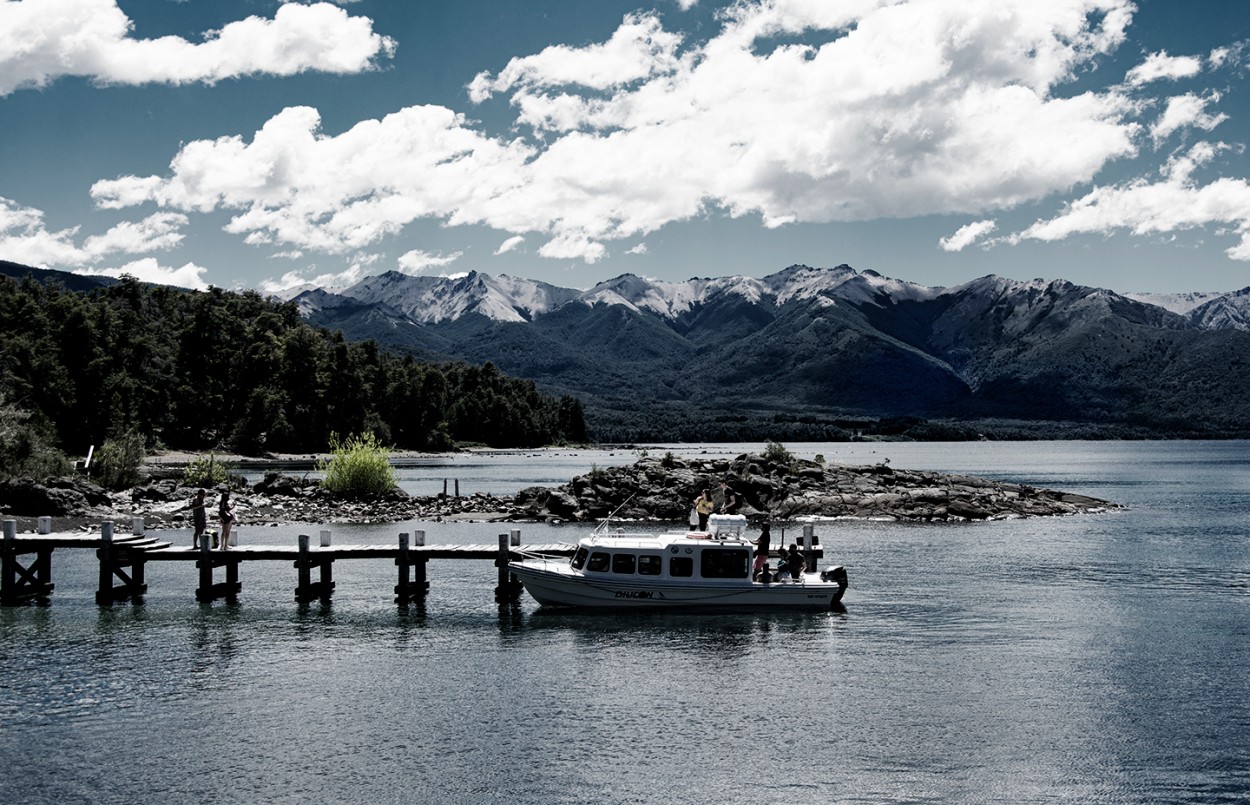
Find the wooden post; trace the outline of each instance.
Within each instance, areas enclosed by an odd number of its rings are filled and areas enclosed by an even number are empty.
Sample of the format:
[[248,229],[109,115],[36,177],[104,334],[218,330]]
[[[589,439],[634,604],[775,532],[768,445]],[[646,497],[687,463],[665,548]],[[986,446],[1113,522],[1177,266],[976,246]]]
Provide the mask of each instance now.
[[210,603],[215,597],[213,590],[213,577],[214,561],[210,552],[211,539],[207,530],[201,536],[199,549],[201,554],[196,562],[199,574],[199,586],[195,592],[196,600],[205,603]]
[[320,547],[331,547],[331,530],[319,530]]
[[[418,556],[410,548],[410,535],[402,532],[399,536],[399,553],[395,561],[398,571],[398,580],[395,589],[397,603],[405,604],[411,601],[423,599],[428,591],[428,583],[425,579],[425,565],[428,560],[424,555]],[[418,531],[418,546],[424,546],[424,531]]]
[[[324,602],[330,600],[335,584],[332,579],[332,564],[334,560],[332,556],[316,556],[310,549],[310,535],[298,535],[299,557],[295,563],[298,573],[298,585],[295,591],[296,601],[305,602],[319,598]],[[311,572],[315,566],[319,569],[319,582],[311,582]]]
[[499,534],[498,539],[498,554],[495,561],[498,571],[498,584],[495,590],[495,598],[498,603],[505,603],[516,600],[521,592],[522,586],[511,573],[508,566],[510,559],[510,547],[513,533],[519,547],[519,530],[513,530],[511,534]]
[[97,553],[99,563],[98,586],[96,594],[96,604],[102,606],[111,606],[114,601],[112,593],[113,589],[113,522],[106,521],[101,524],[101,546]]
[[[15,520],[4,520],[3,525],[3,555],[0,561],[0,604],[7,606],[20,605],[36,599],[46,599],[55,588],[51,580],[51,555],[54,548],[47,546],[38,546],[23,550],[18,544]],[[19,557],[23,553],[36,553],[29,567],[24,567]]]
[[455,479],[454,483],[455,497],[458,498],[460,497],[460,487],[459,480]]
[[[427,576],[428,557],[422,552],[415,559],[413,566],[413,589],[422,599],[427,594],[430,586]],[[422,548],[426,547],[426,534],[424,530],[415,530],[413,543],[414,547]]]
[[444,478],[443,481],[442,497],[445,498],[447,497],[448,483],[448,479]]
[[298,536],[298,545],[299,557],[295,563],[297,571],[297,587],[295,591],[296,601],[310,600],[311,584],[311,565],[308,557],[310,536],[302,534]]
[[37,534],[46,535],[51,533],[52,529],[52,518],[49,516],[42,516],[38,518]]
[[802,541],[807,572],[815,572],[817,564],[813,548],[814,525],[806,522],[803,526],[803,534]]
[[16,520],[6,519],[3,523],[3,546],[2,567],[0,571],[0,596],[3,600],[3,605],[8,606],[19,603],[17,596],[17,570],[18,564],[16,550]]
[[132,520],[132,534],[136,536],[145,536],[145,529],[144,518],[140,517],[134,517]]

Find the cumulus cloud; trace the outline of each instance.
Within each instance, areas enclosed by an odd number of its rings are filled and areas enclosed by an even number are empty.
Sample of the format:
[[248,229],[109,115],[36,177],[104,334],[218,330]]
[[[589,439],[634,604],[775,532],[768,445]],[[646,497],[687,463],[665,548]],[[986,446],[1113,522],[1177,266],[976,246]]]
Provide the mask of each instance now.
[[962,227],[949,237],[939,239],[939,245],[945,252],[958,252],[977,242],[996,229],[996,222],[992,220],[981,220]]
[[0,97],[25,87],[41,87],[62,76],[83,76],[102,84],[122,84],[215,82],[228,78],[259,74],[284,76],[312,70],[335,73],[354,73],[371,68],[379,58],[391,56],[396,42],[373,31],[370,18],[351,16],[333,4],[322,2],[309,5],[291,3],[280,6],[272,19],[251,16],[205,33],[202,41],[195,43],[174,35],[151,40],[131,37],[132,22],[113,0],[9,0],[0,3]]
[[1133,86],[1139,86],[1158,80],[1173,80],[1191,77],[1201,72],[1202,64],[1200,59],[1188,56],[1178,57],[1169,56],[1164,50],[1150,55],[1143,63],[1128,72],[1125,79],[1127,83]]
[[174,286],[200,290],[206,290],[208,286],[203,277],[208,269],[189,262],[177,268],[163,266],[154,258],[149,257],[126,263],[118,267],[77,269],[76,273],[92,276],[107,276],[117,278],[128,275],[144,282]]
[[1139,235],[1176,232],[1214,225],[1228,227],[1240,240],[1225,252],[1232,259],[1250,261],[1250,185],[1243,179],[1222,178],[1203,185],[1194,180],[1195,170],[1213,159],[1222,148],[1206,143],[1200,143],[1169,163],[1164,176],[1155,181],[1140,179],[1116,186],[1098,187],[1066,207],[1062,213],[1048,220],[1040,221],[1007,239],[1009,243],[1024,240],[1057,241],[1076,234],[1109,234],[1121,229]]
[[1209,103],[1218,102],[1220,95],[1214,94],[1207,99],[1191,93],[1183,95],[1169,98],[1163,114],[1150,128],[1151,137],[1157,142],[1166,138],[1180,129],[1190,127],[1210,131],[1226,120],[1228,116],[1222,113],[1212,114],[1206,112],[1206,108]]
[[73,268],[94,264],[112,255],[121,254],[140,254],[171,249],[179,245],[184,237],[181,229],[188,224],[188,217],[182,213],[160,212],[136,222],[121,222],[100,235],[91,236],[79,243],[77,239],[79,227],[56,230],[48,230],[42,211],[22,205],[0,196],[0,254],[13,261],[43,267]]
[[464,254],[459,251],[446,255],[426,252],[421,250],[412,250],[400,256],[397,261],[398,269],[405,273],[414,275],[422,273],[431,268],[440,268],[456,261]]
[[[173,157],[167,176],[124,176],[96,183],[91,192],[102,208],[121,208],[149,201],[183,213],[229,209],[228,231],[253,242],[341,255],[372,246],[419,219],[437,219],[447,226],[484,225],[509,234],[497,254],[537,233],[541,257],[595,262],[606,257],[608,243],[647,235],[667,224],[713,214],[756,217],[765,227],[1009,209],[1092,183],[1111,161],[1136,155],[1146,133],[1165,138],[1183,128],[1209,128],[1222,118],[1208,109],[1219,97],[1175,99],[1149,131],[1139,120],[1146,104],[1134,89],[1160,79],[1191,75],[1198,61],[1154,53],[1124,83],[1074,94],[1070,82],[1123,42],[1135,8],[1131,0],[891,0],[830,3],[825,0],[742,0],[718,15],[719,27],[699,41],[667,31],[655,14],[630,14],[606,42],[550,48],[474,78],[468,94],[480,103],[505,94],[516,118],[507,136],[491,136],[463,115],[439,106],[413,106],[338,133],[322,132],[319,113],[307,107],[286,108],[252,134],[189,142]],[[982,220],[942,241],[942,248],[963,248],[988,233]]]

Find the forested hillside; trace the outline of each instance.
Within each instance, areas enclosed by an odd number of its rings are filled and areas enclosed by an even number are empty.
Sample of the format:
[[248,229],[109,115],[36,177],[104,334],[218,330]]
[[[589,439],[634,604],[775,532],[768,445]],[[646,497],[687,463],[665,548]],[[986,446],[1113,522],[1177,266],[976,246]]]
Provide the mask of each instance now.
[[456,440],[510,448],[586,439],[581,402],[571,397],[556,399],[538,392],[533,382],[503,376],[492,365],[424,364],[380,350],[374,342],[349,343],[339,334],[306,325],[293,305],[275,303],[254,292],[190,291],[127,280],[83,294],[58,285],[0,277],[0,305],[6,321],[0,343],[1,403],[34,412],[67,453],[77,454],[127,432],[137,432],[151,443],[186,449],[230,449],[245,453],[325,450],[329,433],[374,432],[384,443],[407,449],[446,449]]

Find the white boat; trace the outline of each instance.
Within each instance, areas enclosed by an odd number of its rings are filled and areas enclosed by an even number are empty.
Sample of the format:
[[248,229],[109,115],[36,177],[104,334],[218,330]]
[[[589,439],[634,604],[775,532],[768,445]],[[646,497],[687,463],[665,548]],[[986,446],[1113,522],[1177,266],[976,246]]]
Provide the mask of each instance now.
[[[839,565],[816,572],[801,572],[798,577],[765,575],[761,580],[751,580],[754,547],[745,537],[746,517],[739,515],[711,515],[708,530],[658,534],[612,531],[604,525],[580,541],[572,559],[520,551],[521,560],[508,563],[510,569],[534,599],[543,605],[590,607],[669,608],[679,607],[792,608],[829,608],[840,601],[848,585],[845,569]],[[769,562],[769,570],[776,570],[776,562]]]

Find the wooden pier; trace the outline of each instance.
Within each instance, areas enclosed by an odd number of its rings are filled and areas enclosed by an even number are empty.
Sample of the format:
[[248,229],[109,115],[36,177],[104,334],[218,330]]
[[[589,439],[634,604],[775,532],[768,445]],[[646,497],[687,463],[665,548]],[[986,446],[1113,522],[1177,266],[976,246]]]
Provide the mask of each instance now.
[[[144,535],[141,520],[136,519],[133,534],[117,536],[112,522],[103,522],[99,536],[44,533],[17,535],[15,520],[3,520],[3,545],[0,570],[0,605],[13,606],[48,600],[55,586],[52,580],[52,552],[57,549],[95,549],[99,564],[99,582],[95,601],[102,606],[129,599],[137,602],[147,590],[144,573],[147,562],[193,562],[199,571],[195,598],[204,604],[220,599],[235,602],[242,590],[240,565],[248,561],[292,561],[298,579],[294,592],[296,601],[330,600],[335,587],[332,567],[337,560],[392,560],[397,568],[396,603],[422,601],[429,590],[427,563],[434,559],[492,560],[499,571],[495,599],[503,603],[518,598],[523,588],[508,569],[508,562],[520,558],[520,530],[499,535],[498,545],[425,545],[425,532],[400,533],[396,545],[365,544],[331,545],[330,531],[320,531],[319,545],[313,546],[311,535],[300,535],[296,546],[240,546],[212,548],[206,535],[198,548],[182,546]],[[565,543],[528,545],[526,550],[552,555],[571,556],[577,546]],[[216,569],[224,568],[224,580],[216,580]]]

